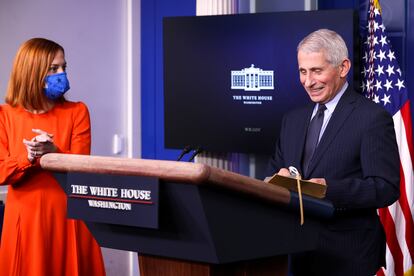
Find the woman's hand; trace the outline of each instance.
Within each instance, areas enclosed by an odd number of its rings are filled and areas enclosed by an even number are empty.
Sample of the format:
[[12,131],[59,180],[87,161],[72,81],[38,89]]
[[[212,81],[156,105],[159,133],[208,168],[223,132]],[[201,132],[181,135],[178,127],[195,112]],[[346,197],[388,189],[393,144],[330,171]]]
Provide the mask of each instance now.
[[49,153],[56,152],[57,148],[54,144],[53,138],[53,134],[50,134],[40,129],[32,129],[32,131],[39,135],[33,137],[30,141],[25,139],[23,139],[23,143],[25,144],[28,154],[28,160],[32,163],[38,158],[47,153]]

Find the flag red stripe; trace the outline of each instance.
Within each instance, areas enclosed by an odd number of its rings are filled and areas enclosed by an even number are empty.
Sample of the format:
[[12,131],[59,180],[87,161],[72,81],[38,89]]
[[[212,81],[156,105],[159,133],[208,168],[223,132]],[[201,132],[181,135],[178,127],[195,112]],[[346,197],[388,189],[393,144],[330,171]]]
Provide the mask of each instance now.
[[378,276],[385,276],[383,268],[380,268],[376,274]]
[[[405,183],[404,175],[405,174],[401,173],[401,183],[405,185],[403,188],[401,184],[401,190],[404,189],[405,194],[405,198],[400,199],[400,203],[406,222],[406,229],[405,237],[407,242],[407,246],[409,250],[412,262],[414,259],[414,224],[412,210],[410,210],[410,204],[408,201],[406,191],[406,185],[413,185],[414,183]],[[411,160],[412,166],[414,165],[414,157],[412,125],[411,119],[410,106],[410,102],[408,99],[403,106],[400,111],[405,128],[407,143]]]
[[403,276],[404,272],[403,265],[403,255],[400,247],[398,241],[395,229],[395,225],[392,217],[387,208],[383,208],[379,210],[380,216],[381,221],[384,227],[386,234],[386,241],[388,245],[390,251],[393,257],[394,263],[394,270],[396,276]]
[[411,160],[411,161],[414,166],[414,153],[412,125],[410,109],[410,102],[408,99],[406,102],[400,110],[403,120],[405,128],[407,140],[408,147],[410,152]]
[[[414,229],[414,224],[412,216],[407,197],[406,189],[405,176],[401,165],[400,170],[400,196],[399,203],[403,213],[405,220],[405,237],[408,249],[410,253],[412,261],[413,259],[414,261],[414,241],[413,237]],[[395,223],[398,224],[398,222]]]

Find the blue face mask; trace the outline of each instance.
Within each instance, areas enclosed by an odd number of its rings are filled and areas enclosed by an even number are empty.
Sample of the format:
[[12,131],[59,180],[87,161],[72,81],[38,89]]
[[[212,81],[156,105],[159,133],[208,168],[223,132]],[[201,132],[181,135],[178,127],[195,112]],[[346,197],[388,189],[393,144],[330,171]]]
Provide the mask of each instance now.
[[70,88],[69,83],[66,72],[62,72],[64,73],[59,73],[47,76],[46,76],[45,80],[47,88],[45,86],[44,91],[47,98],[51,100],[55,100],[59,98],[64,95],[64,93],[68,91]]

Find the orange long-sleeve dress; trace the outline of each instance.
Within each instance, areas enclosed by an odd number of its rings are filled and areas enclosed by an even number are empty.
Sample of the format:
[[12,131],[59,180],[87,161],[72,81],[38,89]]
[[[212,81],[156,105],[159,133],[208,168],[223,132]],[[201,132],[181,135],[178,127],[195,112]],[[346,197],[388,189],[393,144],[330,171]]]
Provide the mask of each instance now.
[[8,105],[0,105],[0,185],[8,185],[8,193],[6,203],[4,221],[0,247],[0,275],[40,276],[45,275],[105,275],[104,265],[100,248],[82,220],[67,219],[66,194],[50,172],[41,169],[38,164],[30,164],[27,158],[27,152],[23,142],[24,138],[30,141],[36,134],[31,129],[40,129],[52,134],[55,144],[61,153],[90,154],[90,122],[87,107],[81,102],[68,102],[58,103],[49,112],[42,114],[33,114],[20,107],[12,107]]

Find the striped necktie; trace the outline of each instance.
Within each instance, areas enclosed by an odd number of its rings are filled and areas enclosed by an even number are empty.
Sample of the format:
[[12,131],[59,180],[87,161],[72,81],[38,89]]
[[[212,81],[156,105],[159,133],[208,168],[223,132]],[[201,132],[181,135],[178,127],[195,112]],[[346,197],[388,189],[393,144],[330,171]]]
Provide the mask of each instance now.
[[309,125],[306,137],[306,141],[303,155],[302,164],[303,172],[306,177],[310,162],[318,144],[320,131],[321,130],[324,118],[324,111],[326,110],[326,106],[323,104],[319,104],[318,111],[312,119]]

